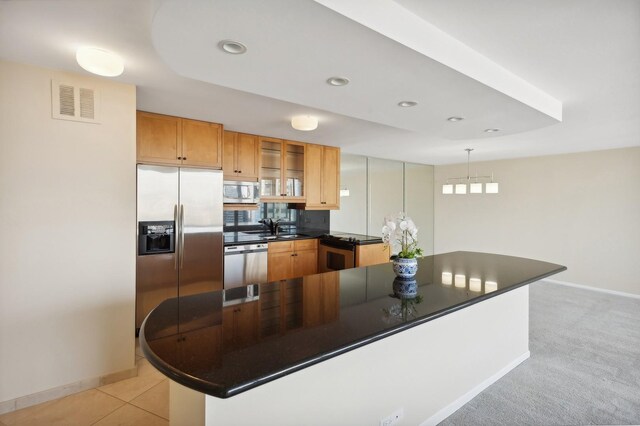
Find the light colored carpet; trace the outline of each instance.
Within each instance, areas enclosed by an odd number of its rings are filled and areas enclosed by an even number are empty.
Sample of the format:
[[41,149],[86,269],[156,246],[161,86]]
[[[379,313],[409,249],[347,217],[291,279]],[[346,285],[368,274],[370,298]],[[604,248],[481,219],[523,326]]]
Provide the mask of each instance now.
[[640,299],[627,298],[538,281],[530,287],[530,358],[484,391],[444,421],[440,425],[619,425],[640,424]]

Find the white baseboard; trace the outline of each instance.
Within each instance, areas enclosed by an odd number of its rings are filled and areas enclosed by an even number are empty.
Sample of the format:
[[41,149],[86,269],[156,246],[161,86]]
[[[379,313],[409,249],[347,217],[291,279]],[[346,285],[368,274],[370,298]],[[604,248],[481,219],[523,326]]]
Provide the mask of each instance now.
[[640,294],[636,294],[606,289],[579,284],[569,282],[550,279],[544,279],[540,281],[551,283],[551,284],[555,284],[587,290],[610,294],[625,297],[640,299]]
[[420,426],[428,426],[437,425],[471,400],[481,392],[497,381],[531,356],[529,350],[515,359],[510,363],[494,374],[448,405],[420,424]]
[[52,400],[60,398],[73,394],[137,376],[138,372],[136,367],[94,378],[87,379],[64,385],[32,394],[27,395],[11,400],[0,402],[0,415],[18,410]]

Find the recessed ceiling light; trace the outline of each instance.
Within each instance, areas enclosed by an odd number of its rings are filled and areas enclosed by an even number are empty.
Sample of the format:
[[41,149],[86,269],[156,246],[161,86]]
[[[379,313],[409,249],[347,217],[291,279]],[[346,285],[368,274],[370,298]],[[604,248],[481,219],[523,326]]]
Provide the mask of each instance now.
[[501,130],[497,128],[487,128],[489,129],[485,129],[484,132],[489,133],[493,133],[498,132]]
[[291,121],[291,125],[294,129],[302,131],[310,131],[315,130],[318,126],[318,118],[308,115],[302,115],[293,117]]
[[76,53],[76,59],[79,65],[84,69],[92,73],[103,76],[114,77],[121,75],[124,70],[124,64],[122,58],[113,53],[103,49],[91,47],[80,47]]
[[413,107],[419,104],[417,103],[419,102],[411,101],[402,101],[398,103],[398,106],[403,107]]
[[223,40],[218,43],[219,47],[224,51],[230,54],[243,54],[247,51],[247,47],[242,43],[237,41],[231,40]]
[[335,76],[328,79],[327,78],[327,83],[333,86],[344,86],[348,84],[349,84],[350,80],[345,77],[341,77]]
[[464,118],[463,117],[455,116],[452,116],[447,118],[447,120],[451,122],[456,122],[464,120]]

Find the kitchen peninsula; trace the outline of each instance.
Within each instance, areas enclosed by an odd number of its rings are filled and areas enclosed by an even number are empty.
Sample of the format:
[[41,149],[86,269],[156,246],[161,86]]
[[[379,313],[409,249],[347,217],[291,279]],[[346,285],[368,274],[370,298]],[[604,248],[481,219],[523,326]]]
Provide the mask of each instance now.
[[435,424],[528,357],[528,284],[565,270],[564,266],[524,258],[473,252],[454,252],[421,258],[415,287],[396,281],[390,264],[386,264],[306,276],[300,278],[171,299],[164,302],[147,317],[141,331],[141,346],[148,360],[171,379],[171,420],[177,424],[373,424],[394,413],[400,413],[406,424]]

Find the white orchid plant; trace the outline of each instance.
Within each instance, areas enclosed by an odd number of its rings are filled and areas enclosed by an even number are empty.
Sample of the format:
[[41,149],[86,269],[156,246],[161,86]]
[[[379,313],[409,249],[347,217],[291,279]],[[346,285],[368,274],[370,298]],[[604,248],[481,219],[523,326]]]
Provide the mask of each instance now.
[[417,233],[418,229],[412,220],[403,212],[398,212],[400,213],[387,215],[384,219],[382,231],[382,237],[386,247],[391,246],[394,253],[398,249],[397,258],[414,258],[422,256],[423,250],[418,247]]

